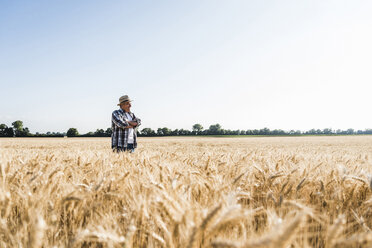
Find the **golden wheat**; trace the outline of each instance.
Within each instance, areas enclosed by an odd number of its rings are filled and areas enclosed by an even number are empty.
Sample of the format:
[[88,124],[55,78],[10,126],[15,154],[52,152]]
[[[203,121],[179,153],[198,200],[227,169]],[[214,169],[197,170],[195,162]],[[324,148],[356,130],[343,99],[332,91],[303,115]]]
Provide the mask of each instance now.
[[135,153],[112,154],[109,138],[70,138],[66,139],[50,138],[8,138],[0,139],[0,247],[258,247],[372,247],[372,208],[372,136],[349,136],[343,137],[232,138],[140,138],[138,148]]

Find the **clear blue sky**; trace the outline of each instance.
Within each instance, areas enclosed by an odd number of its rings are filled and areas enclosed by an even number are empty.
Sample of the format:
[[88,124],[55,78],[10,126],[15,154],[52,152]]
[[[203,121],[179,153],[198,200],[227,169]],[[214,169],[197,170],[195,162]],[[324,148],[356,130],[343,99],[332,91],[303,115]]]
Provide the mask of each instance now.
[[243,0],[223,1],[219,0],[157,1],[10,1],[0,0],[0,122],[9,125],[15,120],[21,119],[31,132],[66,131],[70,127],[75,127],[82,133],[110,126],[111,115],[121,95],[127,94],[134,99],[132,110],[143,122],[142,127],[162,127],[191,129],[193,124],[200,123],[206,128],[217,122],[227,129],[281,128],[285,130],[294,129],[307,130],[312,128],[357,129],[372,128],[372,71],[372,1],[253,1]]

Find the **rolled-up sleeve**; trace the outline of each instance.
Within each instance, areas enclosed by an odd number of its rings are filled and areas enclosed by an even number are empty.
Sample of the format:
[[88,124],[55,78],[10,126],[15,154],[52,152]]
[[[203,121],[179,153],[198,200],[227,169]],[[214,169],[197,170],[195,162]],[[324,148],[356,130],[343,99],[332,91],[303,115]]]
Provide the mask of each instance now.
[[129,127],[129,123],[121,118],[120,117],[117,112],[118,111],[114,111],[112,114],[112,122],[118,127],[123,129],[127,127],[128,125]]

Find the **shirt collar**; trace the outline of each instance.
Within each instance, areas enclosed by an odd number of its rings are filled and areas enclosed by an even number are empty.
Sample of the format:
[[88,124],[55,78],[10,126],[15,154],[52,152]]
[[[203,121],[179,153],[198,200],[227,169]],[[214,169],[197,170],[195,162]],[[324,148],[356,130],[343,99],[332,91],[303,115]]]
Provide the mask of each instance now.
[[119,111],[121,111],[121,113],[124,113],[122,114],[126,113],[131,114],[131,112],[126,112],[122,109],[120,107]]

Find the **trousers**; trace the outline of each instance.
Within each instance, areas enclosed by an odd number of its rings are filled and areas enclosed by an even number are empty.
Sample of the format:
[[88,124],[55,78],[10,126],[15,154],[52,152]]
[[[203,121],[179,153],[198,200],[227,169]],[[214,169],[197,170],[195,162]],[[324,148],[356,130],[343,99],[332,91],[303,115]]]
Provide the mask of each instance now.
[[132,153],[136,150],[135,149],[133,144],[128,144],[127,147],[119,147],[113,148],[113,151],[118,153],[123,152],[127,152]]

